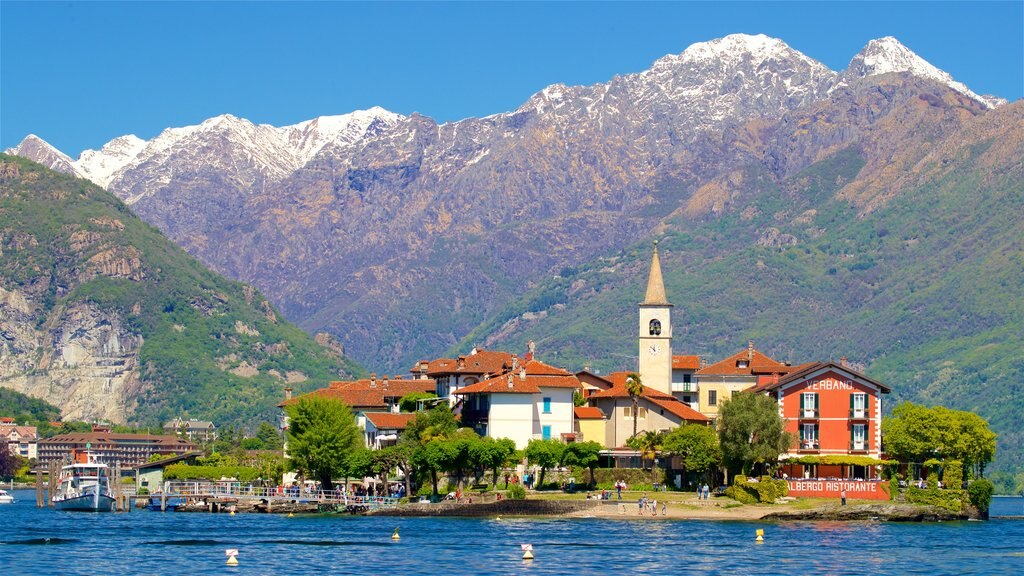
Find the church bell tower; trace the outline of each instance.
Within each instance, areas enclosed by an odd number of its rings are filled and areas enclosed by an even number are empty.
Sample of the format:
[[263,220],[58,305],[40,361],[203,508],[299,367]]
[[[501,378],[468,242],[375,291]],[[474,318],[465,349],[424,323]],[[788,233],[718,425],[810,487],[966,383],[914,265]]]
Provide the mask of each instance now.
[[639,304],[639,372],[643,385],[657,390],[671,395],[672,360],[671,339],[672,335],[671,312],[672,305],[668,302],[664,288],[656,240],[653,253],[644,301]]

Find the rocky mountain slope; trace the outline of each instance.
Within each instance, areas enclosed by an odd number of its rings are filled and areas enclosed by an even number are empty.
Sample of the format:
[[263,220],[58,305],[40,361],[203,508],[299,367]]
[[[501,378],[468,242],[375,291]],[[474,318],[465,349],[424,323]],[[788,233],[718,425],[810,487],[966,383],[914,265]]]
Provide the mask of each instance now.
[[[95,179],[202,261],[227,275],[256,284],[304,329],[335,332],[355,357],[390,370],[404,369],[415,359],[442,351],[527,289],[565,267],[574,267],[659,232],[668,216],[680,213],[696,220],[729,212],[730,197],[744,187],[744,167],[752,163],[768,164],[772,179],[788,175],[884,126],[892,101],[916,90],[961,102],[966,114],[982,113],[999,102],[976,95],[890,38],[871,42],[841,75],[773,38],[732,34],[659,59],[649,70],[590,86],[549,86],[512,112],[440,125],[422,116],[403,117],[378,109],[277,128],[223,115],[192,127],[169,129],[148,143],[126,136],[74,161],[30,137],[16,152]],[[935,125],[921,113],[922,136],[955,129],[958,120],[939,113]],[[884,167],[884,155],[876,154],[868,162]],[[813,109],[820,116],[794,113]]]
[[308,390],[340,376],[361,373],[356,364],[314,342],[313,338],[285,321],[258,291],[210,272],[150,226],[135,217],[121,201],[91,183],[60,174],[23,159],[0,154],[0,385],[59,405],[63,418],[158,424],[176,415],[213,419],[219,423],[248,424],[252,417],[270,419],[286,385]]

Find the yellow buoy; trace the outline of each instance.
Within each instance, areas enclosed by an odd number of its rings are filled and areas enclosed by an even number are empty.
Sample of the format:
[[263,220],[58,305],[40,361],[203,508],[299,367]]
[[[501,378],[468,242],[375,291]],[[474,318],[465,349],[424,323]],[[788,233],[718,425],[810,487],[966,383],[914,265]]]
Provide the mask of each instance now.
[[230,556],[225,564],[233,566],[238,565],[238,561],[235,556]]
[[288,516],[289,518],[294,517],[294,514],[293,513],[289,513]]
[[234,514],[235,516],[235,511],[233,510],[232,509],[229,513],[229,515],[233,516]]
[[524,552],[522,559],[526,560],[530,560],[534,559],[534,556],[532,550],[533,549],[532,544],[521,544],[521,548]]
[[226,549],[225,552],[228,558],[226,564],[230,566],[234,566],[238,565],[238,561],[236,557],[238,553],[238,549]]
[[756,532],[756,542],[760,543],[764,541],[763,534],[764,536],[764,530],[762,529],[757,529]]
[[392,541],[396,541],[400,540],[399,532],[399,528],[396,527],[391,537]]

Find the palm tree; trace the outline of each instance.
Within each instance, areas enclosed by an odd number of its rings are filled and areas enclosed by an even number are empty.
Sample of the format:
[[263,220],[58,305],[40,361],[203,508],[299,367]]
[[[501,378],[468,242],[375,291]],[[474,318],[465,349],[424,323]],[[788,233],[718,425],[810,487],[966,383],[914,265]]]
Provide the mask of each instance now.
[[627,392],[632,400],[633,406],[633,432],[632,437],[636,437],[637,433],[638,407],[638,398],[643,394],[643,387],[640,375],[634,372],[627,374],[625,384]]

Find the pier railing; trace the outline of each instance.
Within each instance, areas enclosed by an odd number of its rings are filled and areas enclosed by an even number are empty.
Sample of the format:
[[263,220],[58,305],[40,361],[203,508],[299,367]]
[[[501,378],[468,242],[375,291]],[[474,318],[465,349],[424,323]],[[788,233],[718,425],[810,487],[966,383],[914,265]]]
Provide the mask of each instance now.
[[356,495],[343,490],[313,490],[271,486],[256,486],[234,482],[165,482],[163,492],[167,495],[194,498],[222,498],[255,499],[313,502],[327,504],[338,504],[346,506],[363,506],[372,508],[396,506],[400,498],[395,497]]

